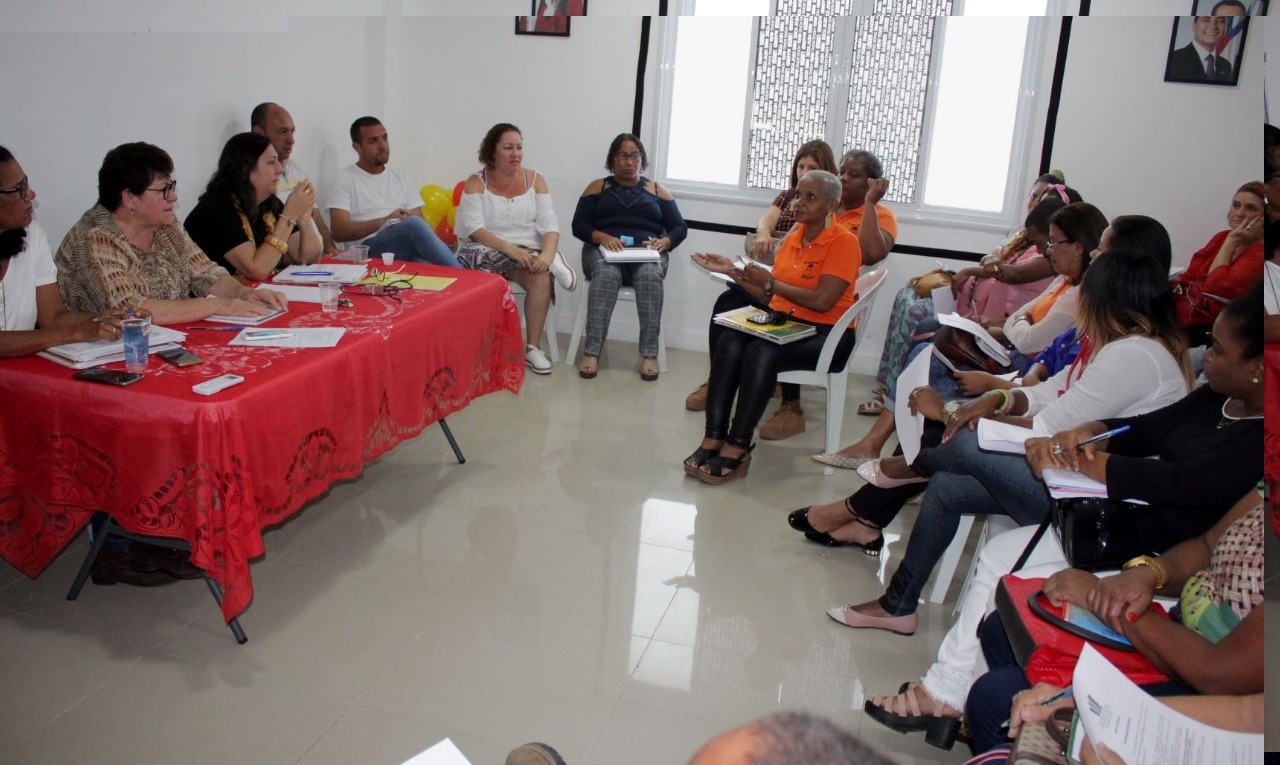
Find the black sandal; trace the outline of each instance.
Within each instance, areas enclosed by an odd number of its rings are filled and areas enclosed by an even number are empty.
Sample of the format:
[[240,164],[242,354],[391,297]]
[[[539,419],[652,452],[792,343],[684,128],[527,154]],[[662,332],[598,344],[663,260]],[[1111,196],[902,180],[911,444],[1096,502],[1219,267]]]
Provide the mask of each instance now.
[[703,465],[707,464],[710,459],[718,455],[719,448],[706,448],[700,447],[688,457],[684,460],[683,464],[686,475],[693,477],[698,477],[700,469]]
[[[867,555],[873,557],[879,557],[884,545],[884,539],[883,534],[870,542],[864,544],[852,541],[845,541],[837,539],[827,532],[819,532],[808,522],[808,512],[811,508],[807,507],[789,513],[788,522],[792,528],[804,532],[807,539],[816,543],[831,547],[839,547],[854,546],[860,548]],[[852,507],[848,497],[844,501],[845,509],[849,512],[853,520],[861,525],[874,530],[882,531],[882,527],[877,526],[859,516]]]
[[750,466],[751,456],[755,443],[745,449],[743,454],[736,458],[722,457],[718,453],[707,461],[697,474],[698,479],[710,485],[720,485],[734,479],[746,477]]

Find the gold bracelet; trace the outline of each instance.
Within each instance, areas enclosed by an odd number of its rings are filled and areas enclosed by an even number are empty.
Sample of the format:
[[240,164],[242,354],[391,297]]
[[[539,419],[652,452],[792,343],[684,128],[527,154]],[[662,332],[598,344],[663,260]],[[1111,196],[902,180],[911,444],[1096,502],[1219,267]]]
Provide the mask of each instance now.
[[1148,567],[1155,575],[1156,579],[1153,590],[1157,592],[1164,588],[1167,581],[1167,573],[1159,560],[1153,557],[1145,555],[1141,555],[1131,559],[1122,564],[1122,571],[1126,571],[1132,568],[1139,567]]
[[278,250],[282,256],[287,255],[289,250],[289,246],[288,243],[272,234],[269,234],[264,237],[264,243]]

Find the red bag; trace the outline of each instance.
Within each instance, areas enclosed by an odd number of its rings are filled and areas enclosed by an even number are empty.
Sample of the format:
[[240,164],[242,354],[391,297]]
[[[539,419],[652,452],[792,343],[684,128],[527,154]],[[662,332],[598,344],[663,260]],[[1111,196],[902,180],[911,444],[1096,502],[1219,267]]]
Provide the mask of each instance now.
[[1170,287],[1174,297],[1176,316],[1179,325],[1188,329],[1206,326],[1211,326],[1226,303],[1222,299],[1205,293],[1201,284],[1191,281],[1173,280]]
[[[1008,634],[1009,639],[1030,683],[1046,682],[1061,687],[1069,687],[1085,640],[1042,619],[1031,610],[1029,600],[1041,591],[1046,578],[1024,579],[1007,574],[1000,581],[996,595],[997,609]],[[1138,652],[1119,650],[1091,643],[1104,657],[1138,685],[1148,685],[1170,680]],[[1050,605],[1041,594],[1040,606],[1060,616],[1063,610]],[[1162,606],[1154,602],[1150,608],[1167,617]]]

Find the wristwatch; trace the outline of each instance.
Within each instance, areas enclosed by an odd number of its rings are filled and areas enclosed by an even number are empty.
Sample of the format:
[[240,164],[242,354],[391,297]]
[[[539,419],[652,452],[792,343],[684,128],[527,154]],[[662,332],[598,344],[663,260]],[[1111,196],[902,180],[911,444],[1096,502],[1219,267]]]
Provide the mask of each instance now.
[[771,299],[773,296],[774,280],[771,276],[765,282],[762,287],[763,292],[766,298]]
[[955,417],[962,403],[958,401],[949,401],[944,403],[942,409],[947,422],[951,422]]
[[1167,582],[1167,574],[1162,565],[1157,559],[1147,555],[1140,555],[1129,560],[1124,563],[1121,570],[1126,571],[1132,568],[1143,566],[1150,568],[1156,577],[1154,588],[1155,592],[1161,590]]

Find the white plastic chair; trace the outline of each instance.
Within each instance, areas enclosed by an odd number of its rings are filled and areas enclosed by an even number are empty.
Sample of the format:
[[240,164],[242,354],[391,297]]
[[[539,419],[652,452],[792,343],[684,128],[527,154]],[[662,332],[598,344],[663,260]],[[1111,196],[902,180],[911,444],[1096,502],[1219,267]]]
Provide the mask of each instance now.
[[[544,326],[547,341],[550,360],[554,363],[559,359],[559,352],[557,332],[555,325],[554,312],[549,307]],[[523,287],[514,281],[508,281],[508,285],[516,304],[522,329],[526,327],[523,296],[527,294]]]
[[[585,324],[587,316],[590,286],[587,287],[579,301],[569,345],[564,362],[571,366],[575,365],[577,352],[585,330]],[[657,358],[660,373],[668,372],[665,339],[665,330],[660,323],[658,341],[659,345]],[[623,286],[619,290],[617,298],[618,302],[636,302],[635,288]]]
[[[957,532],[935,569],[936,574],[928,600],[935,604],[942,603],[945,599],[972,529],[976,516],[967,514],[961,516]],[[957,610],[964,597],[976,569],[978,553],[988,539],[1017,527],[1017,522],[1005,515],[996,514],[987,516],[977,542],[972,562],[956,603]]]
[[857,280],[856,291],[858,298],[845,312],[835,324],[825,342],[814,370],[796,370],[783,372],[778,375],[778,382],[810,385],[825,388],[827,392],[826,417],[826,438],[825,451],[831,454],[841,447],[841,431],[847,388],[847,370],[865,333],[859,332],[856,337],[854,348],[845,364],[839,369],[820,371],[829,369],[836,349],[846,330],[870,306],[876,292],[883,282],[886,274],[886,269],[877,269],[864,274]]

